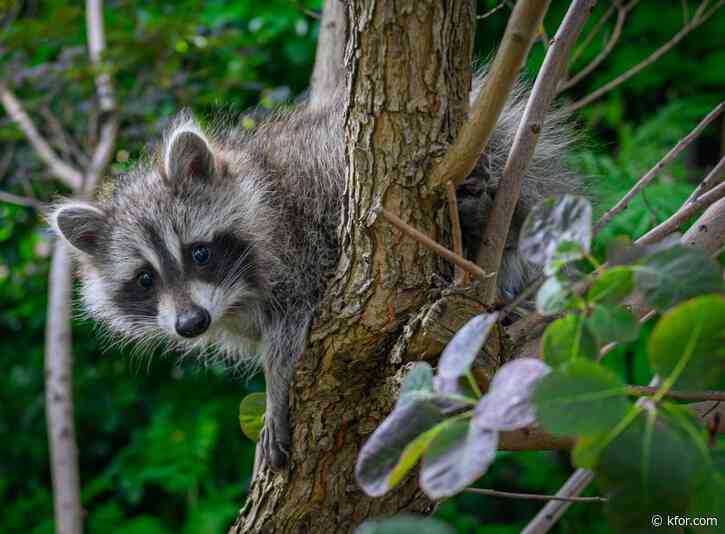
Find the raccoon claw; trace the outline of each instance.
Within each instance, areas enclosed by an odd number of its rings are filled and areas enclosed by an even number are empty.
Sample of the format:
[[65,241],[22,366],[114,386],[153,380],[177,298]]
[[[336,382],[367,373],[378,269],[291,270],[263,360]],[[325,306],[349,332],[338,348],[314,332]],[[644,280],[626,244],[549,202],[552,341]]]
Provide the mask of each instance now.
[[278,471],[284,468],[287,464],[289,459],[290,441],[289,430],[286,425],[272,419],[273,420],[266,421],[261,433],[260,440],[263,458],[270,466],[273,470]]

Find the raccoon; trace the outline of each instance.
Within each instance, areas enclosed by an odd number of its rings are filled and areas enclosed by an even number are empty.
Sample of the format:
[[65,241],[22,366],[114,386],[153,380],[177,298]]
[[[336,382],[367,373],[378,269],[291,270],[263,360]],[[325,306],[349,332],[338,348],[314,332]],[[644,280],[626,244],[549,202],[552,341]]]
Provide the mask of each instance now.
[[[345,160],[343,102],[338,96],[324,106],[299,105],[296,109],[267,117],[252,131],[234,127],[202,129],[189,113],[182,113],[150,156],[124,176],[117,179],[93,201],[65,200],[54,206],[48,219],[58,235],[70,245],[77,260],[83,306],[89,315],[126,340],[164,340],[170,348],[200,354],[214,354],[232,363],[256,360],[263,366],[267,385],[267,412],[260,442],[264,459],[274,468],[284,467],[289,455],[288,390],[295,362],[304,349],[308,327],[339,256],[337,232],[344,190]],[[571,189],[572,175],[560,161],[571,137],[562,117],[553,116],[543,130],[514,219],[511,241],[499,279],[501,296],[512,298],[536,272],[516,255],[514,243],[517,230],[533,203],[543,196]],[[512,96],[477,167],[459,189],[459,205],[468,257],[476,257],[481,230],[525,104],[525,91],[520,89]]]

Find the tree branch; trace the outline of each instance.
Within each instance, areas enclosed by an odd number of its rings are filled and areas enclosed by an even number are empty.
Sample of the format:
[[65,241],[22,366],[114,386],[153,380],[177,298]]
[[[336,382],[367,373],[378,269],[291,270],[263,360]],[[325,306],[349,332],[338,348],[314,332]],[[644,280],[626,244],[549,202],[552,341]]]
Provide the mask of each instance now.
[[380,208],[377,211],[382,217],[407,235],[458,267],[471,274],[483,280],[490,278],[492,274],[484,272],[479,266],[441,245],[423,233],[404,222],[400,218],[384,209]]
[[571,504],[570,499],[580,494],[589,484],[593,478],[593,472],[583,469],[577,469],[574,473],[560,489],[556,494],[557,500],[552,500],[547,503],[527,526],[522,530],[521,534],[544,534],[553,526],[568,508]]
[[616,8],[614,3],[611,4],[607,10],[595,24],[591,32],[589,32],[578,47],[573,52],[570,60],[570,64],[575,63],[581,55],[589,46],[594,38],[604,27],[611,16],[615,12]]
[[[557,84],[563,74],[566,63],[575,41],[588,17],[595,2],[594,0],[574,0],[568,10],[548,51],[531,93],[512,145],[495,198],[494,204],[483,232],[480,250],[476,263],[488,272],[499,272],[511,221],[520,193],[522,180],[535,150],[539,135],[544,123],[545,116],[556,93]],[[484,302],[492,303],[496,296],[496,276],[483,283],[481,290]]]
[[37,210],[42,207],[42,203],[33,198],[15,195],[4,191],[0,191],[0,201],[20,206],[32,208]]
[[645,59],[616,78],[595,91],[589,95],[564,108],[564,113],[571,113],[587,105],[628,80],[655,62],[674,47],[692,31],[700,26],[710,18],[725,2],[725,0],[719,0],[717,4],[709,11],[704,11],[710,0],[704,0],[701,4],[691,20],[669,41],[662,46]]
[[[454,253],[462,258],[464,257],[462,235],[456,190],[452,182],[447,182],[447,196],[448,208],[451,225],[451,230],[453,249]],[[456,264],[454,274],[454,285],[459,286],[465,284],[466,278],[466,271]]]
[[[677,143],[657,164],[638,180],[636,184],[609,210],[604,214],[594,227],[594,232],[597,233],[622,211],[628,207],[630,201],[656,177],[661,171],[666,166],[674,160],[693,140],[697,138],[708,125],[716,118],[720,115],[725,108],[725,100],[717,106],[688,134]],[[701,188],[699,187],[693,192],[693,196]]]
[[432,171],[430,181],[433,188],[441,188],[448,180],[459,186],[465,177],[473,170],[494,129],[500,114],[507,100],[532,43],[539,32],[543,18],[549,4],[549,0],[519,0],[515,5],[496,55],[486,75],[479,93],[474,101],[469,117],[443,159]]
[[607,502],[608,498],[599,496],[589,497],[559,497],[555,495],[532,494],[528,493],[509,492],[490,489],[486,489],[470,487],[463,490],[464,492],[480,494],[489,496],[525,500],[534,500],[559,501],[585,503],[598,503]]
[[335,91],[340,90],[344,80],[344,56],[347,39],[347,9],[345,3],[341,0],[325,0],[320,25],[320,32],[317,46],[315,63],[310,83],[310,97],[309,101],[311,107],[318,107],[328,102]]
[[82,534],[82,513],[78,464],[78,452],[73,415],[72,381],[71,324],[70,326],[72,273],[70,257],[66,246],[58,239],[54,246],[49,280],[45,351],[46,412],[51,463],[56,533],[61,534]]
[[[677,230],[680,226],[686,222],[694,215],[701,210],[708,207],[725,196],[725,181],[721,183],[692,201],[683,205],[679,210],[665,221],[651,230],[634,242],[637,244],[649,244],[660,240]],[[722,176],[725,171],[725,157],[723,157],[715,167],[706,177],[704,181],[714,181],[713,176],[717,177]]]
[[[706,400],[717,401],[725,401],[725,391],[682,391],[670,390],[664,396],[668,398],[683,400],[697,400],[702,401]],[[649,386],[627,385],[628,394],[639,396],[644,396],[653,395],[658,392],[659,388]]]
[[23,133],[50,171],[54,175],[68,187],[74,189],[80,187],[83,179],[80,171],[62,160],[58,156],[37,129],[20,102],[13,93],[4,83],[0,81],[0,99],[8,115]]
[[615,1],[617,12],[617,19],[612,34],[601,52],[589,63],[571,78],[562,81],[557,88],[557,92],[561,92],[570,88],[575,85],[599,66],[609,55],[618,41],[630,10],[635,7],[639,0],[632,0],[624,6]]

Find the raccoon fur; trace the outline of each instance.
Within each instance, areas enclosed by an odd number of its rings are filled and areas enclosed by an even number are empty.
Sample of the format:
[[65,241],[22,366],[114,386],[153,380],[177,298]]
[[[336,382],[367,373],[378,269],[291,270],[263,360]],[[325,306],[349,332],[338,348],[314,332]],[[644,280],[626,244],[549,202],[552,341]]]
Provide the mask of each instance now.
[[[344,190],[345,156],[342,101],[333,98],[327,106],[297,108],[265,118],[252,132],[233,127],[204,130],[186,113],[180,115],[151,156],[126,175],[114,181],[95,201],[63,200],[54,207],[49,218],[58,235],[69,243],[78,261],[82,303],[88,314],[124,339],[147,343],[163,340],[170,348],[200,354],[215,354],[235,363],[259,358],[267,380],[267,410],[261,443],[264,458],[276,469],[285,465],[289,454],[288,390],[295,361],[304,349],[308,327],[325,288],[326,276],[335,268],[338,257],[337,230]],[[500,277],[500,293],[507,298],[514,296],[536,271],[515,254],[515,237],[527,212],[540,197],[572,190],[573,176],[560,161],[572,137],[563,116],[549,115],[524,183]],[[458,191],[464,242],[469,257],[475,258],[480,234],[525,105],[525,90],[519,88],[511,98],[478,165]]]

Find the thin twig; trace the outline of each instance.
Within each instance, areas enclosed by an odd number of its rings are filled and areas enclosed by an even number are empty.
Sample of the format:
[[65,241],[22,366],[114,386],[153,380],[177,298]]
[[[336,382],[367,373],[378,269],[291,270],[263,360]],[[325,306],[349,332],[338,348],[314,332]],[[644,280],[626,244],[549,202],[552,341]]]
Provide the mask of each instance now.
[[23,133],[50,171],[54,175],[67,186],[74,189],[80,186],[82,182],[82,175],[80,171],[62,160],[55,152],[44,137],[39,132],[20,102],[13,93],[4,83],[0,81],[0,99],[8,115]]
[[474,263],[448,249],[426,235],[406,223],[395,215],[382,208],[378,208],[376,212],[398,229],[433,251],[453,264],[474,275],[483,280],[490,278],[492,274],[487,273]]
[[585,97],[564,108],[562,113],[571,113],[587,105],[628,80],[655,62],[675,46],[693,30],[699,27],[711,17],[725,2],[725,0],[720,0],[709,12],[703,12],[710,0],[704,0],[690,21],[669,41],[663,45],[645,59],[616,78]]
[[[649,244],[660,240],[672,233],[699,211],[708,207],[725,196],[725,181],[721,183],[691,202],[684,205],[673,215],[665,221],[657,226],[634,242],[641,245]],[[725,172],[725,158],[724,156],[711,172],[721,174]]]
[[[529,98],[514,139],[494,200],[494,204],[483,232],[477,262],[486,272],[497,272],[500,267],[513,213],[519,198],[522,181],[535,150],[539,134],[543,127],[545,116],[555,95],[558,82],[563,74],[566,63],[574,43],[589,15],[595,0],[573,0],[548,51]],[[496,295],[496,281],[495,277],[484,282],[481,287],[481,296],[484,302],[492,303]]]
[[690,204],[702,196],[702,194],[709,190],[718,182],[723,178],[723,168],[721,167],[722,159],[721,162],[714,167],[711,171],[698,185],[693,191],[686,201],[684,205]]
[[725,108],[725,101],[723,101],[710,112],[688,135],[683,138],[651,169],[637,181],[637,182],[614,206],[603,215],[594,228],[594,232],[597,233],[622,211],[628,207],[630,201],[659,174],[664,167],[670,163],[695,139],[699,136],[702,132]]
[[581,45],[576,48],[571,57],[570,64],[574,64],[591,43],[594,37],[605,27],[606,23],[615,11],[616,7],[613,2],[602,17],[598,20],[593,28],[582,41]]
[[570,499],[575,497],[581,493],[589,484],[593,478],[593,472],[583,469],[577,469],[556,494],[557,500],[550,500],[524,529],[520,534],[544,534],[553,526],[568,508],[571,504],[571,501],[560,499]]
[[547,500],[586,503],[600,503],[609,501],[606,497],[597,496],[589,497],[559,497],[555,495],[532,494],[528,493],[509,492],[489,489],[485,489],[470,487],[463,490],[465,492],[481,494],[490,496],[526,500]]
[[443,188],[448,181],[452,181],[454,185],[460,185],[465,177],[473,170],[494,129],[500,114],[518,77],[520,69],[534,39],[539,33],[541,22],[548,6],[550,0],[519,0],[515,5],[496,55],[484,79],[478,95],[473,103],[469,117],[460,130],[455,141],[441,162],[432,169],[430,181],[433,188]]
[[639,0],[633,0],[623,6],[617,4],[617,19],[612,34],[601,52],[589,63],[572,77],[560,83],[556,91],[561,92],[570,88],[575,85],[599,66],[609,55],[618,41],[630,10],[635,7]]
[[[451,182],[447,182],[447,196],[449,215],[451,226],[453,252],[459,256],[464,257],[461,225],[456,192],[455,187]],[[454,273],[454,285],[457,286],[465,285],[466,281],[466,272],[460,267],[456,265]]]
[[42,203],[33,198],[15,195],[4,191],[0,191],[0,201],[24,207],[32,208],[37,210],[42,207]]
[[[725,401],[725,391],[716,391],[712,390],[698,391],[681,391],[669,390],[664,396],[668,398],[683,400],[703,401],[707,400],[718,401]],[[644,396],[653,395],[658,392],[659,388],[649,386],[627,385],[627,389],[629,394],[637,396]]]
[[[289,0],[288,3],[300,12],[307,16],[316,20],[321,20],[322,15],[305,7],[294,0]],[[338,0],[327,0],[330,1],[340,1]]]
[[486,12],[481,15],[476,16],[477,21],[478,20],[482,20],[486,18],[487,18],[495,13],[506,5],[506,1],[501,1],[498,5]]

